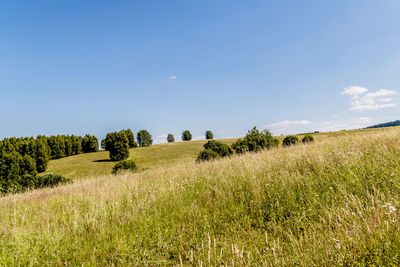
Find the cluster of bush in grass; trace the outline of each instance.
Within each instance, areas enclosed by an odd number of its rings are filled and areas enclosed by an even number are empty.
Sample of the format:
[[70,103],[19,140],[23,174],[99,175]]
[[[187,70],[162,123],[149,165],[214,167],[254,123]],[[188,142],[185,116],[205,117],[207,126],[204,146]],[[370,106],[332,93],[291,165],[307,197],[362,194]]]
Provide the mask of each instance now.
[[[207,142],[204,146],[204,150],[200,152],[198,156],[197,161],[203,161],[215,159],[232,155],[234,152],[238,154],[249,152],[254,152],[279,146],[279,140],[273,136],[268,130],[259,131],[255,126],[253,129],[249,130],[245,137],[239,139],[229,147],[227,144],[212,140]],[[282,145],[285,146],[296,145],[299,141],[298,137],[292,135],[286,137],[283,141]],[[314,138],[310,135],[306,134],[302,140],[303,143],[313,142]]]
[[69,180],[60,176],[54,175],[38,176],[38,173],[45,172],[49,159],[57,159],[73,155],[98,151],[98,142],[96,137],[91,135],[87,135],[83,137],[72,135],[60,135],[47,137],[40,134],[37,138],[30,137],[18,138],[6,138],[0,141],[0,192],[5,193],[22,191],[28,189],[43,187],[65,182]]

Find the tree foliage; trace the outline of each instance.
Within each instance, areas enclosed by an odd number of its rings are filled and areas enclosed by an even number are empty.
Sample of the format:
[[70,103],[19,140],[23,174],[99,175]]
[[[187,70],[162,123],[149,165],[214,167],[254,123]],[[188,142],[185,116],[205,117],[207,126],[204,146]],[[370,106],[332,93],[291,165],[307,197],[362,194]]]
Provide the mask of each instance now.
[[109,133],[106,135],[105,142],[105,149],[110,152],[109,153],[110,159],[113,161],[118,161],[126,159],[129,157],[129,141],[124,131],[119,131],[121,132],[115,132]]
[[123,160],[115,164],[112,170],[112,174],[117,174],[122,171],[125,170],[132,171],[130,172],[135,172],[137,169],[136,163],[132,160]]
[[167,139],[168,143],[174,142],[175,141],[174,136],[173,134],[168,134]]
[[289,135],[285,137],[282,143],[282,146],[286,147],[297,144],[299,142],[299,138],[297,136],[291,135]]
[[307,143],[314,142],[314,139],[312,135],[306,134],[302,139],[302,143]]
[[182,132],[182,141],[188,141],[192,140],[192,135],[190,131],[188,130],[186,130]]
[[98,140],[95,136],[86,134],[88,135],[85,135],[82,140],[82,145],[81,145],[83,153],[97,152],[99,149],[99,145]]
[[137,138],[139,145],[139,146],[143,147],[152,145],[153,141],[151,134],[146,130],[140,130],[137,134]]
[[212,131],[208,130],[205,132],[205,136],[207,140],[215,138],[214,137]]
[[225,157],[230,155],[233,154],[232,150],[228,145],[214,140],[211,140],[207,142],[207,143],[203,145],[204,149],[198,156],[197,161],[201,161],[213,159],[221,157]]
[[236,153],[244,153],[248,151],[258,151],[264,149],[269,149],[273,147],[278,147],[279,141],[275,138],[272,135],[268,130],[259,131],[255,126],[251,130],[249,130],[245,137],[237,140],[236,142],[232,144],[232,149],[234,149]]

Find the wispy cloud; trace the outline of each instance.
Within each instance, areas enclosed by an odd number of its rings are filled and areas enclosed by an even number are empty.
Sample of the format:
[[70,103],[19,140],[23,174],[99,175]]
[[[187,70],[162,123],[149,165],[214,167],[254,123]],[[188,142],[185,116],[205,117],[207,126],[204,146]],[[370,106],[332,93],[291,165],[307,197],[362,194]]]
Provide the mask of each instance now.
[[370,125],[373,123],[373,119],[369,117],[357,117],[355,118],[351,118],[342,120],[332,121],[327,121],[322,123],[317,129],[323,132],[332,131],[346,130],[353,129],[365,128],[365,127]]
[[374,92],[367,93],[368,89],[361,87],[351,86],[344,89],[341,94],[350,96],[350,103],[351,105],[350,110],[360,111],[369,110],[377,110],[397,106],[397,102],[394,102],[393,98],[389,97],[397,94],[397,91],[394,90],[380,89]]
[[167,77],[170,79],[176,79],[178,77],[174,75],[171,75]]
[[305,125],[310,124],[313,122],[306,120],[287,120],[279,122],[269,124],[265,126],[265,128],[270,127],[285,127],[293,125]]

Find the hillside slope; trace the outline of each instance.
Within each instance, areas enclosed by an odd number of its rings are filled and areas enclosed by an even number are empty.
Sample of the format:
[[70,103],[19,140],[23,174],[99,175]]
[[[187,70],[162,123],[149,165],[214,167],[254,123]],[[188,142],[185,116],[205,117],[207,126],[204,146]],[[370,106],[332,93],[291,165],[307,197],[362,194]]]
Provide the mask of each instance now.
[[[179,162],[193,162],[203,147],[205,140],[200,141],[180,142],[153,145],[149,147],[141,147],[130,149],[130,155],[129,159],[134,159],[140,169],[147,169]],[[111,162],[109,159],[109,153],[106,151],[100,151],[98,152],[82,154],[65,158],[50,161],[47,171],[60,174],[73,179],[110,174],[115,162]],[[235,139],[223,139],[219,141],[229,144],[233,143]]]
[[399,197],[400,191],[400,128],[386,128],[378,131],[355,131],[340,135],[334,134],[313,144],[276,149],[199,164],[193,162],[175,163],[161,166],[135,174],[111,175],[77,181],[73,184],[52,189],[45,189],[0,199],[0,225],[0,265],[16,266],[21,265],[65,265],[105,266],[188,264],[201,265],[326,265],[398,265],[400,257]]

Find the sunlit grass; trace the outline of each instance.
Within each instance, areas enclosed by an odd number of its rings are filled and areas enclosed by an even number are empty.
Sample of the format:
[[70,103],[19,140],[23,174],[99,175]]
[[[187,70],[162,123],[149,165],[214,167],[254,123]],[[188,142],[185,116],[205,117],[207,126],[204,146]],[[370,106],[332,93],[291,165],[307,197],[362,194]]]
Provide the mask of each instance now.
[[336,133],[317,136],[314,144],[294,146],[197,164],[193,160],[171,161],[134,174],[93,176],[89,179],[76,180],[74,184],[0,198],[0,235],[0,265],[16,266],[21,265],[52,265],[119,266],[151,264],[156,265],[307,265],[398,265],[400,260],[399,196],[400,192],[400,127],[379,130]]

